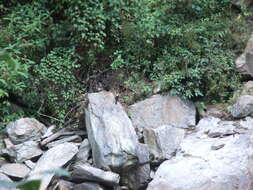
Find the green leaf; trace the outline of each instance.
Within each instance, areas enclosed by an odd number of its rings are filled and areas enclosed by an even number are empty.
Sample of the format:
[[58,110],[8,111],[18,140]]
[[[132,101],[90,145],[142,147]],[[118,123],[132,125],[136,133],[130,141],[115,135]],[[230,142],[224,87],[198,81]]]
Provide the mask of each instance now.
[[25,184],[21,184],[16,187],[19,188],[21,190],[39,190],[41,182],[40,180],[30,180],[32,181],[27,181],[23,183]]

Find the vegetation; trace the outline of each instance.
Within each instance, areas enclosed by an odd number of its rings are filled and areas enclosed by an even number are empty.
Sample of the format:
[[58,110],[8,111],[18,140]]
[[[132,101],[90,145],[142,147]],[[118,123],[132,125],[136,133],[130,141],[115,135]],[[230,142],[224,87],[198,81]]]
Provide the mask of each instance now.
[[0,5],[0,51],[0,99],[0,117],[2,122],[7,122],[23,115],[35,115],[41,113],[52,116],[63,122],[67,114],[78,100],[81,94],[93,89],[94,83],[104,83],[105,75],[115,75],[121,90],[129,96],[141,96],[151,94],[153,88],[159,84],[164,92],[168,92],[192,99],[198,99],[202,97],[219,101],[226,101],[238,86],[240,76],[234,71],[234,58],[242,48],[240,43],[243,39],[246,12],[233,7],[230,0],[87,0],[22,0],[1,0]]

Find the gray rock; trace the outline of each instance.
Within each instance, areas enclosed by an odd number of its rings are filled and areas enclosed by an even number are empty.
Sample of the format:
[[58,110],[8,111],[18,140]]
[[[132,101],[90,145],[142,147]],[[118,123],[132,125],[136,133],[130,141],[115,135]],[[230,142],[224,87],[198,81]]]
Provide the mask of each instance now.
[[23,163],[25,163],[25,165],[31,169],[33,169],[35,167],[36,163],[35,163],[30,160],[27,160]]
[[139,144],[138,149],[137,149],[139,161],[139,165],[126,172],[123,172],[121,175],[121,182],[122,184],[127,186],[131,188],[130,189],[136,190],[146,186],[148,183],[150,179],[150,158],[148,148],[146,144]]
[[108,170],[117,171],[124,170],[125,168],[132,167],[137,164],[137,159],[136,150],[138,142],[138,139],[131,121],[128,117],[122,106],[119,102],[116,105],[115,98],[112,93],[103,91],[101,92],[88,94],[88,98],[89,102],[88,107],[86,111],[86,125],[88,133],[88,138],[91,145],[93,157],[94,162],[96,167],[101,168]]
[[[253,48],[253,34],[247,43],[247,45],[243,53],[237,58],[235,64],[236,62],[236,67],[237,71],[241,73],[241,74],[253,76],[253,62],[252,58]],[[236,0],[237,4],[236,2],[237,5],[241,5],[245,3],[246,2],[252,2],[252,0]]]
[[78,184],[74,186],[72,190],[104,190],[104,189],[101,185],[94,183],[90,182],[86,182],[84,183]]
[[51,148],[64,143],[69,142],[81,142],[81,140],[82,140],[80,136],[76,135],[72,135],[74,136],[65,137],[59,140],[54,141],[47,144],[46,147],[50,149]]
[[129,114],[131,117],[133,124],[138,130],[141,134],[143,128],[155,128],[159,127],[163,125],[173,125],[179,128],[190,128],[196,125],[196,111],[195,107],[193,103],[189,101],[178,98],[180,97],[170,95],[164,96],[159,95],[155,95],[143,101],[134,104],[129,107]]
[[109,185],[114,186],[119,184],[120,177],[118,174],[108,171],[104,171],[100,169],[88,165],[82,164],[84,165],[78,165],[74,166],[74,169],[72,173],[71,177],[73,181],[87,181],[85,180],[102,183]]
[[247,95],[243,95],[238,98],[236,102],[232,107],[231,113],[234,118],[240,118],[250,115],[252,112],[253,114],[253,96]]
[[14,144],[17,144],[22,143],[28,140],[39,140],[46,130],[46,127],[41,123],[35,119],[31,118],[22,118],[18,120],[17,120],[14,122],[9,123],[6,128],[6,131],[9,137]]
[[[12,181],[9,177],[4,174],[0,172],[0,180],[6,182],[12,182]],[[16,188],[8,187],[1,186],[2,185],[4,185],[0,183],[0,188],[2,190],[18,190]]]
[[76,156],[76,160],[75,161],[76,163],[80,163],[82,164],[87,163],[90,155],[91,149],[88,139],[84,139],[79,148],[79,150]]
[[16,162],[23,162],[39,156],[43,154],[43,152],[39,147],[38,143],[34,141],[28,141],[23,143],[22,143],[11,147],[10,150],[12,150],[15,154],[15,158]]
[[58,190],[73,190],[73,188],[75,184],[71,182],[63,180],[59,180],[55,186],[54,186],[53,190],[57,189]]
[[9,138],[5,138],[4,141],[5,147],[8,149],[12,147],[13,146],[15,145],[10,141],[10,139]]
[[185,133],[183,129],[173,127],[173,126],[168,125],[164,125],[154,129],[150,128],[145,128],[144,131],[144,140],[145,142],[148,146],[150,152],[153,156],[155,160],[159,160],[170,159],[173,155],[174,157],[175,153],[184,137]]
[[42,173],[49,170],[51,170],[58,169],[64,165],[68,162],[77,154],[78,150],[77,146],[70,143],[64,143],[62,144],[54,147],[50,149],[45,153],[43,155],[38,161],[36,165],[30,174],[29,180],[30,179],[41,179],[42,181],[41,185],[40,190],[46,190],[47,187],[51,180],[53,176],[53,174],[48,174]]
[[18,178],[20,179],[24,178],[29,175],[30,170],[26,165],[17,163],[9,163],[11,164],[7,164],[3,165],[0,169],[0,172],[4,173],[4,174],[9,176],[10,177]]
[[0,158],[0,167],[3,165],[9,163],[4,159]]
[[56,127],[57,126],[53,125],[47,128],[47,129],[41,138],[44,139],[54,134],[54,131]]
[[[234,126],[235,122],[224,121],[225,124],[221,121],[216,120],[216,118],[209,118],[210,126],[204,124],[204,123],[208,124],[206,117],[197,127],[197,132],[191,134],[185,138],[181,144],[181,151],[177,153],[176,157],[170,160],[163,162],[159,167],[152,182],[148,186],[147,190],[160,190],[164,189],[169,190],[205,190],[209,189],[222,190],[249,190],[253,189],[252,179],[253,175],[253,169],[252,165],[253,161],[253,132],[252,127],[249,129],[245,129],[244,133],[225,136],[222,138],[210,138],[206,133],[206,131],[213,127],[218,128],[228,128],[229,126],[235,130],[239,130],[243,126],[239,125]],[[211,148],[214,145],[221,145],[224,147],[214,150]],[[215,129],[218,131],[227,131],[225,130]],[[253,122],[248,120],[247,122]],[[245,122],[244,125],[248,125]]]
[[249,81],[247,82],[243,85],[243,89],[242,90],[241,95],[249,95],[253,96],[253,81]]
[[223,119],[228,117],[228,113],[227,113],[220,109],[214,106],[210,106],[212,105],[206,107],[206,111],[204,115],[204,117],[210,117],[223,118]]

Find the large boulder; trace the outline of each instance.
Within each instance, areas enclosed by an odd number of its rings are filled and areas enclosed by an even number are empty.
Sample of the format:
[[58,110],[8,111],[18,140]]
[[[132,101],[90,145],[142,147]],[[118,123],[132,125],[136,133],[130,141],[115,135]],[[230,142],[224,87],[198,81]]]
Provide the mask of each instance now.
[[[253,76],[253,34],[247,43],[247,45],[244,51],[236,60],[236,65],[237,71],[241,73],[241,74]],[[239,1],[237,2],[241,2],[243,1]]]
[[[246,121],[234,122],[222,121],[216,118],[205,118],[197,125],[197,132],[191,134],[185,138],[181,145],[181,150],[176,157],[170,160],[163,162],[159,167],[152,182],[148,186],[147,190],[253,190],[253,185],[252,181],[253,175],[253,118],[247,118]],[[220,133],[216,136],[210,136],[209,133]]]
[[170,159],[173,155],[174,157],[175,153],[179,147],[180,144],[184,137],[185,131],[182,129],[173,127],[173,126],[168,125],[164,125],[157,128],[145,128],[144,131],[144,141],[148,146],[149,150],[151,154],[155,160],[161,160]]
[[236,102],[232,107],[231,113],[234,118],[240,118],[250,115],[252,112],[253,114],[253,96],[247,95],[243,95],[238,98]]
[[163,125],[172,125],[179,128],[190,128],[196,125],[196,110],[194,104],[188,100],[184,100],[176,96],[166,95],[168,96],[155,95],[145,100],[137,103],[130,106],[128,111],[131,118],[134,126],[138,129],[138,131],[142,132],[143,128],[155,128],[159,127]]
[[89,104],[86,110],[86,125],[88,133],[88,138],[91,145],[93,157],[94,162],[96,167],[108,170],[116,171],[120,171],[125,169],[136,165],[138,161],[136,151],[138,143],[138,139],[135,131],[131,121],[128,117],[121,104],[115,100],[113,93],[103,91],[98,93],[92,93],[88,94],[88,100]]
[[48,150],[38,161],[36,165],[32,171],[31,171],[29,179],[38,179],[42,180],[41,187],[40,185],[40,190],[46,190],[51,180],[54,175],[51,173],[46,173],[44,172],[51,171],[57,169],[58,169],[63,166],[68,162],[77,154],[78,150],[77,146],[71,143],[65,143],[58,145]]
[[14,144],[17,144],[22,143],[28,140],[39,140],[42,135],[46,132],[46,127],[41,123],[35,119],[31,118],[22,118],[18,120],[17,120],[14,122],[9,123],[6,128],[6,131],[9,137]]

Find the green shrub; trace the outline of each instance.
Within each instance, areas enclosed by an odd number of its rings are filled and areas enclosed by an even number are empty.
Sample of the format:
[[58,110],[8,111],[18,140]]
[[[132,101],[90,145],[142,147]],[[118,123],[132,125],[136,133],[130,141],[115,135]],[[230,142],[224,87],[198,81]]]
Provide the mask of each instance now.
[[28,77],[28,69],[27,65],[23,65],[18,61],[16,59],[12,58],[10,54],[3,50],[0,53],[0,66],[1,64],[0,71],[0,118],[1,116],[3,122],[7,122],[15,119],[23,115],[23,112],[18,112],[9,101],[8,99],[9,95],[9,93],[21,94],[22,90],[26,87],[25,86],[24,80]]
[[[245,38],[245,20],[247,13],[245,7],[240,11],[231,7],[231,0],[103,0],[54,0],[50,1],[44,0],[29,1],[3,0],[0,4],[0,48],[7,50],[18,63],[22,73],[24,72],[27,77],[19,74],[10,78],[10,84],[1,87],[1,97],[5,96],[11,92],[28,104],[28,109],[21,110],[22,115],[35,115],[39,112],[57,118],[63,122],[67,113],[73,106],[80,94],[86,92],[89,86],[88,79],[109,70],[112,75],[122,74],[120,85],[126,95],[135,96],[146,96],[151,95],[155,84],[161,84],[162,91],[193,99],[205,98],[220,101],[226,101],[234,90],[239,86],[240,76],[234,70],[234,59],[242,49],[242,38]],[[8,101],[3,101],[1,105],[1,116],[0,121],[6,121],[18,117],[9,111],[12,104]],[[17,71],[8,69],[5,61],[2,68],[1,78],[5,80],[4,73],[17,73]],[[126,99],[137,99],[132,97]]]
[[64,121],[64,119],[66,112],[70,106],[78,100],[78,95],[80,92],[81,87],[75,77],[75,70],[81,66],[77,62],[73,49],[61,48],[55,48],[50,51],[48,55],[41,60],[41,63],[35,66],[34,69],[35,86],[37,87],[36,93],[35,95],[40,98],[41,105],[41,109],[51,112],[52,116]]
[[125,21],[123,34],[124,34],[123,46],[115,53],[111,68],[118,69],[124,69],[136,72],[143,73],[149,81],[159,81],[162,85],[163,90],[188,98],[205,97],[220,100],[226,100],[234,89],[238,87],[240,76],[235,72],[234,63],[235,52],[232,48],[236,45],[233,34],[243,32],[243,16],[239,17],[242,19],[236,19],[237,15],[231,7],[231,2],[228,0],[219,1],[215,0],[194,0],[190,1],[186,0],[160,0],[158,1],[142,1],[137,4],[131,19]]

